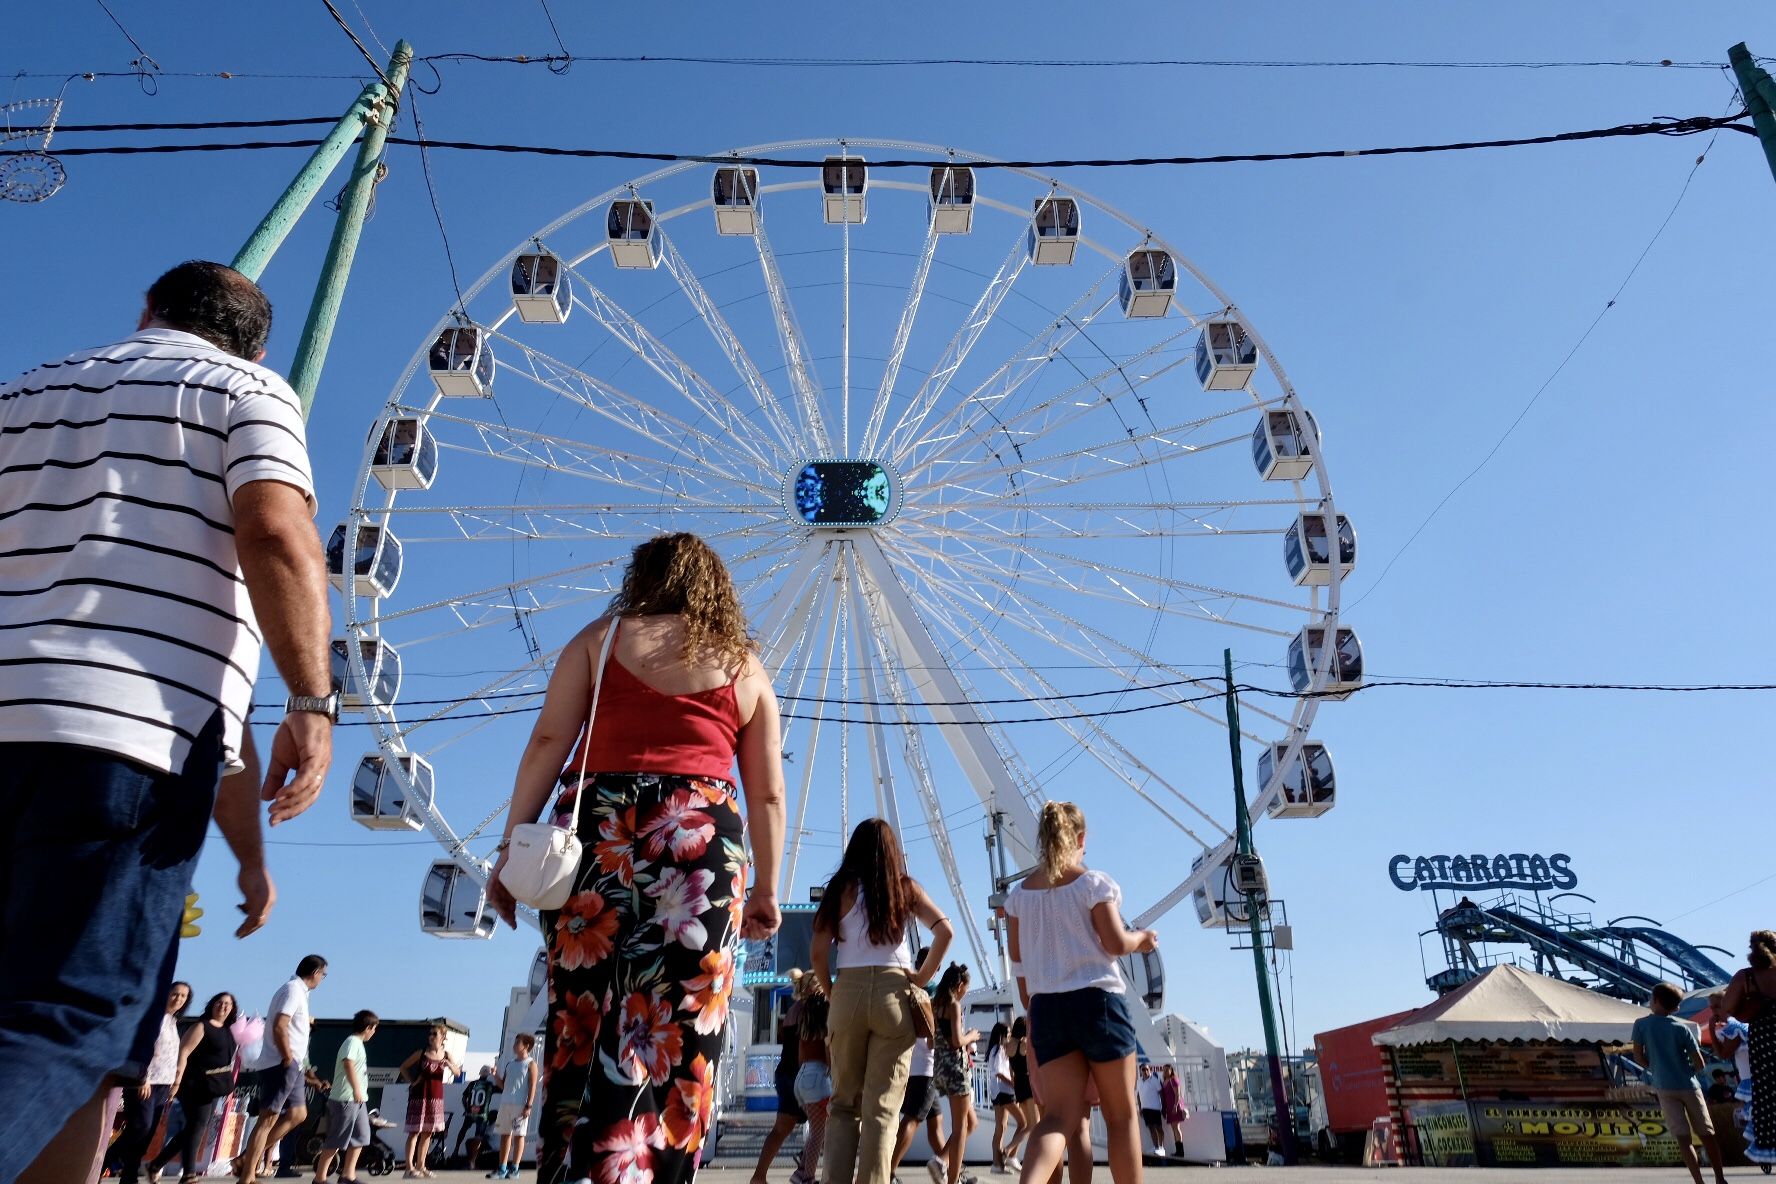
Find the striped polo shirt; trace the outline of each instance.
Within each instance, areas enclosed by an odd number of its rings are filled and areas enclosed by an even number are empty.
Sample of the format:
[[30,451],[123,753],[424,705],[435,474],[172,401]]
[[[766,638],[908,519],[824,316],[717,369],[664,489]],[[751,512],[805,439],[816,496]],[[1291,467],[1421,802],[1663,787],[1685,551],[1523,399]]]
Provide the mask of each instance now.
[[198,732],[220,710],[227,756],[238,753],[262,644],[236,554],[231,497],[248,482],[273,479],[298,488],[315,504],[300,403],[283,378],[182,331],[154,327],[122,341],[40,366],[0,388],[0,742],[55,742],[100,749],[165,772],[180,769]]

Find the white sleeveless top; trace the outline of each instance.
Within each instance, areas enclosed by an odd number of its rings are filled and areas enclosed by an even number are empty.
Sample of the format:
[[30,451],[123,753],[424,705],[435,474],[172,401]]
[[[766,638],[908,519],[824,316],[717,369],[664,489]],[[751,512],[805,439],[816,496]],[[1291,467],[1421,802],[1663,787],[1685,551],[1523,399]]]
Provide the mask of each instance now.
[[860,890],[851,909],[842,915],[839,926],[839,939],[835,944],[835,962],[838,969],[858,967],[897,967],[911,971],[913,967],[910,945],[904,936],[893,945],[878,945],[870,940],[868,916],[863,894]]

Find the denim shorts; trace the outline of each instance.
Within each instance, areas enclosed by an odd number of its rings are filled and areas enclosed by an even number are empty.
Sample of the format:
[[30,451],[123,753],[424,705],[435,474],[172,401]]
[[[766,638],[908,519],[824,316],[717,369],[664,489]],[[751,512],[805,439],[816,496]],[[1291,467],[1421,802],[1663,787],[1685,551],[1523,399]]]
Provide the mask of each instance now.
[[794,1082],[794,1092],[797,1103],[804,1109],[827,1101],[832,1095],[833,1089],[829,1066],[825,1063],[809,1061],[801,1064]]
[[1037,1064],[1043,1064],[1075,1052],[1082,1053],[1088,1062],[1099,1063],[1115,1061],[1135,1053],[1137,1048],[1136,1034],[1123,995],[1098,988],[1084,988],[1067,992],[1037,995],[1031,999],[1029,1020],[1031,1045]]
[[218,712],[198,734],[183,769],[165,774],[101,750],[60,743],[0,743],[0,948],[8,955],[0,960],[0,1114],[7,1115],[6,1135],[0,1139],[0,1181],[17,1177],[110,1074],[139,1079],[152,1054],[173,973],[181,914],[213,808],[221,764],[221,716]]

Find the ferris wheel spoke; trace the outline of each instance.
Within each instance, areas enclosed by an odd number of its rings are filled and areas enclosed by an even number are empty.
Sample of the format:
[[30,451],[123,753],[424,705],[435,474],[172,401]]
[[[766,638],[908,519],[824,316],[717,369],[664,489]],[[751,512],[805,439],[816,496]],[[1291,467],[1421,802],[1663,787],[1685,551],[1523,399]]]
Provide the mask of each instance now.
[[[1128,606],[1133,605],[1188,621],[1205,621],[1214,625],[1226,625],[1286,640],[1297,631],[1255,625],[1249,621],[1238,621],[1208,609],[1202,598],[1182,598],[1189,609],[1139,596],[1110,579],[1115,589],[1092,588],[1052,573],[1044,575],[1022,569],[1018,574],[1018,585],[1031,584],[1037,588]],[[1003,570],[1001,565],[986,561],[971,563],[951,554],[944,557],[955,571],[973,579],[992,577]],[[1091,563],[1077,563],[1078,568],[1086,573],[1095,572]],[[1038,564],[1046,572],[1052,572],[1045,564]],[[1027,588],[1021,595],[1030,596]]]
[[[960,618],[960,624],[943,610],[935,610],[958,639],[978,643],[1004,662],[999,675],[1015,692],[1031,700],[1033,706],[1052,719],[1087,753],[1147,804],[1206,850],[1230,833],[1220,822],[1129,750],[1097,720],[1038,671],[1029,671],[1035,689],[1013,672],[1020,668],[1016,656],[966,606],[942,589],[933,589],[937,597]],[[1158,784],[1217,832],[1211,844],[1146,791],[1149,784]]]
[[983,726],[984,719],[967,698],[966,688],[930,634],[878,537],[866,533],[850,544],[869,602],[880,612],[889,642],[901,657],[901,667],[911,674],[912,687],[940,728],[940,733],[983,805],[1003,811],[1011,825],[1015,857],[1024,862],[1034,858],[1035,815],[1003,756]]
[[1030,227],[1027,222],[1019,231],[1009,252],[972,306],[939,358],[882,443],[881,450],[891,456],[900,456],[911,442],[917,439],[925,421],[940,400],[947,387],[995,316],[1030,258],[1025,239]]
[[[977,469],[988,463],[999,465],[995,475],[1013,473],[1027,483],[1027,488],[1020,486],[1020,491],[1035,496],[1043,496],[1175,461],[1179,455],[1139,455],[1114,462],[1104,453],[1094,453],[1091,459],[1101,462],[1095,469],[1082,462],[1068,475],[1057,475],[1017,464],[1009,464],[1001,457],[971,462]],[[1192,456],[1225,447],[1249,444],[1250,434],[1241,434],[1205,443],[1178,442],[1178,453]],[[924,488],[932,490],[957,486],[960,482],[978,479],[979,473],[930,481]],[[985,491],[969,487],[969,493],[979,494]]]
[[[740,507],[707,507],[694,504],[662,507],[615,507],[600,504],[566,503],[554,505],[425,506],[391,507],[387,514],[423,523],[428,515],[446,520],[450,533],[431,535],[400,533],[404,547],[459,543],[624,540],[640,541],[655,534],[682,528],[688,516],[699,532],[712,539],[746,538],[765,529],[770,517],[755,515]],[[715,529],[717,523],[728,521],[738,524]]]
[[[1021,498],[1005,498],[996,503],[935,503],[927,507],[902,509],[902,516],[925,529],[928,524],[965,525],[975,537],[1009,539],[1097,540],[1127,538],[1202,539],[1236,536],[1285,534],[1286,526],[1233,528],[1214,521],[1255,505],[1300,506],[1294,499],[1254,502],[1196,503],[1192,506],[1155,504],[1027,503]],[[1190,513],[1191,507],[1206,512]]]
[[[803,839],[807,833],[806,822],[808,804],[811,800],[821,728],[828,698],[822,693],[811,705],[811,718],[808,722],[805,749],[799,756],[803,771],[795,811],[795,825],[784,878],[784,899],[793,899],[797,867]],[[832,658],[837,638],[839,615],[829,598],[821,606],[827,623],[824,651],[819,668],[823,671],[832,670]],[[805,665],[799,695],[805,695],[809,668]],[[827,566],[826,577],[829,587],[832,579],[831,565]],[[787,738],[789,720],[785,720],[785,743]]]
[[1146,349],[1123,360],[1112,360],[1109,365],[1029,407],[1004,417],[995,416],[989,437],[961,435],[925,457],[912,472],[920,475],[972,446],[982,445],[992,436],[1002,436],[1008,440],[1031,440],[1058,433],[1067,424],[1116,404],[1117,399],[1140,399],[1139,390],[1191,361],[1190,353],[1140,372],[1135,369],[1170,350],[1176,342],[1194,332],[1188,329],[1162,338]]
[[[577,441],[543,435],[532,435],[501,426],[482,424],[475,431],[483,447],[478,448],[456,441],[439,442],[440,452],[457,452],[657,496],[661,482],[648,479],[652,472],[701,486],[703,494],[718,496],[724,491],[720,483],[709,482],[707,472],[606,450],[582,450]],[[690,498],[692,489],[681,489]]]
[[763,610],[753,620],[754,636],[759,639],[764,665],[774,685],[790,656],[789,648],[782,642],[788,621],[801,619],[822,590],[820,573],[829,570],[834,561],[834,544],[829,540],[822,540],[817,547],[813,538],[797,544],[792,564]]
[[[1149,585],[1168,598],[1173,594],[1193,594],[1182,597],[1193,604],[1225,600],[1237,601],[1310,614],[1318,612],[1312,604],[1280,599],[1167,577],[1156,572],[1106,563],[1094,557],[1076,555],[1027,544],[1008,544],[1019,556],[1036,562],[1047,574],[1046,586],[1065,592],[1101,596],[1127,604],[1132,602],[1146,608],[1164,609],[1165,605],[1135,591],[1134,585]],[[996,571],[1001,569],[973,543],[968,533],[934,526],[926,528],[934,535],[955,540],[978,558],[979,564]],[[1085,582],[1096,576],[1112,586],[1109,590],[1092,588]],[[1298,630],[1261,629],[1275,636],[1292,637]],[[1239,625],[1215,616],[1216,623]],[[1078,573],[1069,577],[1065,571]]]
[[[990,986],[997,986],[996,964],[988,959],[969,896],[961,880],[960,871],[949,838],[920,728],[915,724],[899,669],[893,662],[877,661],[873,645],[859,654],[860,662],[873,672],[879,673],[901,722],[903,763],[911,774],[917,794],[925,812],[937,857],[960,913],[978,967],[984,969]],[[872,633],[879,643],[887,632],[879,597],[882,590],[867,581],[860,564],[855,566],[856,613],[869,617]]]
[[[911,555],[917,555],[950,569],[950,577],[923,566],[919,570],[920,576],[942,586],[963,599],[978,604],[989,620],[1001,620],[1043,643],[1079,657],[1121,680],[1130,678],[1130,665],[1165,672],[1184,684],[1201,685],[1204,681],[1064,612],[1025,593],[1015,585],[971,571],[958,571],[944,553],[904,541],[901,549]],[[1197,705],[1180,687],[1152,688],[1152,693],[1222,729],[1225,721]],[[1004,594],[999,601],[989,601],[980,591],[984,586]],[[1242,734],[1256,743],[1264,743],[1261,737],[1242,728]],[[1042,618],[1050,618],[1064,628],[1062,633],[1050,628]]]
[[[719,306],[708,294],[701,282],[662,227],[657,232],[663,245],[662,260],[749,392],[760,410],[770,422],[775,435],[765,440],[781,464],[795,459],[805,448],[797,428],[786,413]],[[784,445],[794,445],[794,454]]]
[[[993,448],[986,437],[965,442],[979,446],[985,452],[971,457],[959,456],[960,446],[932,460],[931,469],[943,464],[948,470],[940,476],[934,473],[920,484],[922,494],[946,491],[959,481],[977,480],[976,474],[985,464],[1031,485],[1036,497],[1068,484],[1118,475],[1148,465],[1184,460],[1226,445],[1250,442],[1250,431],[1205,443],[1192,438],[1207,428],[1250,415],[1252,407],[1240,405],[1164,426],[1154,425],[1145,431],[1125,428],[1116,436],[1050,453],[1040,452],[1041,442],[1060,433],[1059,425],[1036,435],[994,431],[1004,442]],[[1057,474],[1051,467],[1071,464],[1070,471]]]
[[595,285],[579,270],[564,264],[575,277],[574,303],[587,311],[607,332],[670,385],[690,404],[711,422],[722,426],[736,445],[752,457],[767,472],[774,467],[766,451],[773,446],[767,437],[703,376],[671,350],[629,312]]
[[693,454],[697,462],[731,480],[739,480],[747,470],[756,476],[774,472],[754,454],[741,448],[727,434],[714,434],[624,389],[514,339],[501,337],[519,350],[528,368],[507,367],[547,392],[619,426],[657,448],[662,458],[685,453],[687,441],[701,445]]
[[559,584],[574,577],[599,572],[608,574],[622,565],[623,557],[610,557],[604,559],[557,569],[484,587],[428,602],[396,608],[381,607],[376,620],[382,625],[408,620],[425,614],[442,611],[456,611],[468,606],[505,602],[521,593],[531,597],[539,588],[580,593],[614,592],[607,577],[602,587],[589,587],[579,584]]
[[814,367],[814,361],[798,322],[766,230],[764,216],[760,209],[756,228],[752,236],[759,260],[761,273],[771,306],[787,373],[796,396],[804,431],[804,437],[812,440],[816,451],[823,455],[830,453],[832,448],[821,404],[821,384]]
[[[490,699],[502,709],[529,703],[542,697],[547,687],[538,685],[533,696],[515,696],[511,698],[497,698],[502,692],[509,691],[516,682],[534,674],[543,674],[545,682],[555,662],[566,647],[561,646],[545,650],[540,650],[526,661],[431,712],[410,721],[396,724],[390,732],[392,740],[405,744],[406,739],[428,727],[443,721],[457,719],[453,714],[465,706]],[[433,752],[455,740],[451,737],[435,746],[417,750],[426,753]]]
[[894,458],[898,470],[911,476],[924,470],[923,456],[957,438],[967,437],[984,416],[995,413],[996,409],[1065,349],[1066,345],[1117,302],[1115,294],[1102,295],[1100,291],[1119,269],[1113,268],[1102,275],[1064,311],[1050,322],[934,422],[929,422],[921,436],[908,442],[903,452]]
[[883,424],[922,299],[939,237],[937,226],[937,207],[933,206],[925,241],[912,278],[862,438],[861,448],[863,455],[872,455]]

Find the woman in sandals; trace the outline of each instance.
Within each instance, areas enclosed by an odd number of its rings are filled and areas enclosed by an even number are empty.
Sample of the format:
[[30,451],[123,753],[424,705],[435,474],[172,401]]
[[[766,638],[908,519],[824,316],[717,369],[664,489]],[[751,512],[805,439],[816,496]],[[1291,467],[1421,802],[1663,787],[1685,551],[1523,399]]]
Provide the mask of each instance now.
[[[769,678],[756,653],[728,569],[703,539],[682,533],[659,536],[636,546],[608,614],[583,629],[560,653],[536,724],[520,763],[504,834],[538,819],[557,780],[564,787],[553,816],[566,826],[579,795],[578,830],[584,851],[571,895],[560,910],[542,913],[549,974],[538,1180],[651,1180],[652,1184],[684,1184],[695,1172],[713,1114],[718,1066],[740,939],[763,940],[779,927],[776,888],[784,825],[779,713]],[[488,887],[490,903],[513,925],[517,903],[498,877],[508,857],[504,841]],[[607,662],[599,663],[607,632],[615,632]],[[586,730],[597,687],[597,718]]]

